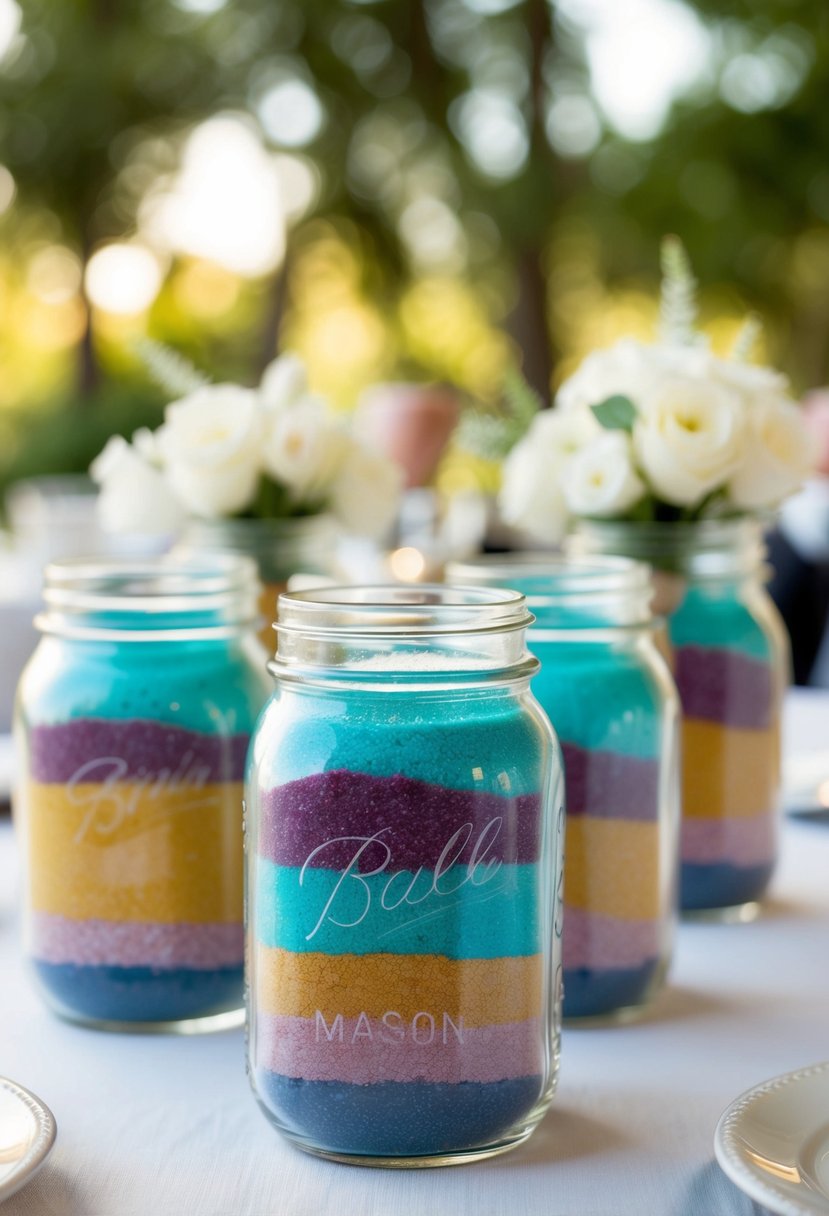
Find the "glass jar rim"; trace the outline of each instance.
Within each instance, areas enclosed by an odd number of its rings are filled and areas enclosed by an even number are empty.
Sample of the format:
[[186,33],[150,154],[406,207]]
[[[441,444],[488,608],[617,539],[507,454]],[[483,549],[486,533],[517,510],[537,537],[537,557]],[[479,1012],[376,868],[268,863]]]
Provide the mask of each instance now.
[[342,636],[378,638],[407,636],[418,638],[448,635],[514,631],[527,628],[533,621],[524,594],[510,589],[457,586],[442,584],[376,584],[367,585],[323,587],[280,593],[277,603],[276,633],[311,633],[333,638]]
[[45,568],[43,595],[45,610],[35,618],[36,627],[44,633],[68,637],[95,639],[116,637],[120,640],[177,640],[189,637],[224,637],[255,624],[258,618],[258,582],[255,564],[249,557],[218,553],[186,557],[166,555],[156,558],[72,558],[51,563]]
[[385,584],[318,588],[283,593],[278,600],[276,628],[278,644],[268,670],[281,682],[386,691],[425,691],[442,694],[454,690],[526,684],[538,668],[538,661],[527,650],[525,633],[534,619],[521,592],[496,588],[455,587],[436,584]]
[[542,551],[518,551],[501,554],[485,554],[475,558],[449,562],[447,568],[452,578],[463,581],[467,578],[487,578],[486,586],[510,587],[509,578],[540,578],[549,583],[549,597],[555,599],[588,593],[592,595],[628,593],[649,590],[650,572],[646,563],[622,556],[549,553]]
[[[526,597],[528,606],[539,617],[535,632],[551,623],[543,617],[548,610],[562,615],[556,623],[569,632],[575,628],[588,629],[615,625],[626,626],[649,625],[652,620],[651,603],[653,592],[650,566],[627,557],[559,554],[540,551],[484,555],[465,561],[449,562],[446,576],[465,584],[512,586],[515,579]],[[596,621],[589,626],[566,614],[592,611],[596,614]]]

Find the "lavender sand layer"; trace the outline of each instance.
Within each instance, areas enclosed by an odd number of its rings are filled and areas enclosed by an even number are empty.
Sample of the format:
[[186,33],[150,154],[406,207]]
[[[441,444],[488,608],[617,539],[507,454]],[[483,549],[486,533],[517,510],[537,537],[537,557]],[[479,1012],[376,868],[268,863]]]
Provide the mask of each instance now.
[[771,726],[775,706],[772,668],[770,663],[730,650],[689,645],[675,649],[674,675],[685,716],[707,720],[738,728],[763,730]]
[[79,718],[55,725],[35,725],[30,730],[30,775],[36,782],[49,783],[146,780],[158,778],[190,784],[237,782],[243,779],[249,735],[244,733],[225,736],[197,732],[146,719],[125,719]]
[[[433,869],[451,840],[451,864],[462,865],[482,859],[523,864],[538,860],[541,800],[537,794],[504,797],[483,791],[456,790],[399,775],[384,778],[346,770],[335,770],[293,781],[263,794],[258,853],[281,866],[313,866],[335,870],[347,867],[355,856],[355,840],[374,837],[393,845],[394,869]],[[383,846],[370,844],[360,857],[358,867],[362,872],[376,868]]]

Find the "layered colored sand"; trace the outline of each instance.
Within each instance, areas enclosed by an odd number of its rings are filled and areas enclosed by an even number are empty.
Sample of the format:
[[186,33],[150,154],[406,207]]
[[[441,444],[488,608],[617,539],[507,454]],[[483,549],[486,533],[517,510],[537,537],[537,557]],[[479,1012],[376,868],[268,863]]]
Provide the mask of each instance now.
[[687,909],[717,908],[760,898],[768,884],[776,854],[776,818],[779,781],[780,723],[773,669],[768,656],[725,646],[708,647],[687,643],[675,648],[675,676],[683,707],[682,905]]
[[69,1015],[94,1020],[149,1022],[204,1016],[238,1006],[241,997],[243,952],[241,803],[246,734],[219,736],[146,719],[80,717],[61,723],[31,727],[28,778],[24,794],[29,854],[31,919],[29,947],[38,975],[58,1005]]
[[659,977],[666,946],[668,908],[666,902],[665,851],[662,836],[666,829],[659,815],[659,760],[586,750],[564,742],[568,813],[565,845],[564,1008],[567,1017],[601,1016],[646,1001]]
[[661,786],[662,709],[659,691],[639,656],[598,644],[550,643],[531,635],[530,644],[543,666],[532,687],[561,737],[565,764],[567,815],[565,858],[563,955],[564,963],[564,1013],[567,1018],[600,1017],[646,1002],[660,982],[666,963],[671,918],[669,861],[665,833],[672,829],[660,814]]
[[548,963],[543,955],[540,910],[547,902],[539,865],[541,804],[538,793],[503,794],[455,788],[394,772],[381,775],[339,768],[285,782],[261,794],[251,931],[252,1069],[258,1096],[285,1130],[331,1152],[373,1155],[430,1155],[491,1144],[510,1132],[540,1098],[548,1068],[545,1019]]

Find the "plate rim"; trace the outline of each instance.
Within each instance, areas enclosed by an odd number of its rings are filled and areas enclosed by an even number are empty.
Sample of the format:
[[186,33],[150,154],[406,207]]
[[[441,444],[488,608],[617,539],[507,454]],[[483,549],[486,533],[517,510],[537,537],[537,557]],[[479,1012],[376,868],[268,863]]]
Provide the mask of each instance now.
[[38,1133],[32,1145],[15,1172],[4,1182],[0,1182],[0,1202],[4,1202],[30,1181],[42,1166],[56,1139],[57,1127],[55,1117],[47,1105],[35,1094],[10,1078],[0,1075],[0,1087],[14,1094],[33,1114],[38,1128]]
[[728,1106],[718,1121],[714,1135],[715,1156],[721,1168],[732,1181],[753,1199],[767,1207],[779,1216],[823,1216],[824,1209],[816,1209],[813,1205],[805,1206],[764,1176],[760,1176],[747,1165],[737,1142],[737,1129],[746,1111],[759,1099],[805,1079],[829,1072],[829,1060],[797,1069],[762,1082],[743,1093]]

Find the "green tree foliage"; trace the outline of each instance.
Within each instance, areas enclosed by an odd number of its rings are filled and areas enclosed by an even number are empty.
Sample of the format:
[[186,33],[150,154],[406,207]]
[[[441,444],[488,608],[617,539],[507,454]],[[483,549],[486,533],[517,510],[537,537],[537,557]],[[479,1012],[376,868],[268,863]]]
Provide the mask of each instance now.
[[[596,235],[600,275],[615,285],[655,279],[660,236],[669,231],[681,235],[702,285],[730,283],[735,312],[750,306],[771,317],[785,361],[803,385],[829,379],[826,320],[829,297],[829,10],[811,0],[693,0],[689,5],[712,34],[709,77],[676,103],[663,130],[650,140],[626,141],[611,127],[591,93],[584,34],[567,6],[545,0],[278,0],[63,0],[23,0],[23,47],[0,73],[0,159],[16,176],[20,207],[40,205],[58,216],[63,234],[86,258],[98,242],[131,232],[149,175],[173,168],[181,136],[197,121],[221,110],[244,110],[262,120],[262,101],[275,79],[294,78],[310,84],[325,111],[320,131],[301,151],[315,162],[321,184],[317,200],[291,237],[299,248],[314,217],[331,219],[360,253],[365,289],[391,316],[405,282],[431,265],[422,235],[456,226],[442,265],[489,294],[496,319],[508,327],[522,353],[526,378],[546,399],[559,350],[553,305],[568,298],[549,251],[574,218]],[[552,129],[552,104],[564,94],[584,100],[597,125],[596,140],[568,151]],[[290,306],[289,257],[272,316]],[[82,344],[86,380],[94,379],[94,350],[88,338]],[[150,150],[137,168],[133,155],[139,146]]]

